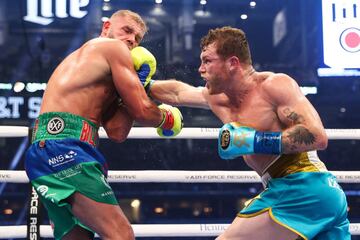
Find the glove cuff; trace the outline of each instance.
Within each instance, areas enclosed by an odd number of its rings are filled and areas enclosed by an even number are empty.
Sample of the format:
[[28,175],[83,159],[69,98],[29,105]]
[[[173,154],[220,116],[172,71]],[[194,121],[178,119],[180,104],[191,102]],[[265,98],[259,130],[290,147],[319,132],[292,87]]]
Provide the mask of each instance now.
[[281,132],[262,132],[258,131],[255,133],[254,142],[254,153],[269,154],[277,154],[275,155],[281,154],[282,150],[282,146],[281,142],[282,136]]
[[155,80],[150,79],[150,81],[146,84],[145,85],[145,91],[147,94],[149,96],[151,88],[155,81]]
[[160,108],[161,111],[163,115],[163,118],[161,122],[157,128],[160,128],[168,130],[172,129],[172,128],[174,125],[174,117],[171,111],[164,109]]

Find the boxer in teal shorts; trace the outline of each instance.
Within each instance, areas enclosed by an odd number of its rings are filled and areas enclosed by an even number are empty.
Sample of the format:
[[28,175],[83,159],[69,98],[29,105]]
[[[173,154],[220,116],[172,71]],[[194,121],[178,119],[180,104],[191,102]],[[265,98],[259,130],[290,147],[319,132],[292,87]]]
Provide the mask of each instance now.
[[177,80],[153,81],[149,92],[152,98],[162,102],[179,106],[192,106],[211,110],[224,124],[219,132],[218,145],[218,154],[224,160],[243,161],[262,178],[266,190],[257,197],[234,218],[230,226],[215,239],[218,240],[286,240],[310,239],[331,240],[349,240],[350,236],[346,197],[333,176],[328,172],[323,162],[317,157],[316,152],[327,148],[328,138],[319,114],[311,103],[302,92],[296,80],[285,73],[277,73],[269,71],[258,71],[254,67],[248,40],[244,31],[233,27],[226,26],[209,30],[200,42],[201,53],[200,58],[201,62],[198,70],[205,83],[205,87],[195,87]]
[[[263,178],[265,190],[257,196],[247,202],[245,207],[238,213],[238,217],[246,218],[253,217],[268,211],[272,219],[279,224],[294,232],[306,240],[310,239],[323,240],[337,239],[346,240],[352,239],[349,232],[349,222],[347,218],[347,203],[345,194],[337,182],[335,177],[323,167],[315,168],[309,160],[308,155],[313,155],[312,158],[317,158],[313,154],[304,153],[300,154],[283,156],[277,160],[277,162],[267,170],[267,178]],[[291,168],[291,163],[295,161],[299,163],[296,168]],[[319,167],[321,163],[318,159],[317,163]]]

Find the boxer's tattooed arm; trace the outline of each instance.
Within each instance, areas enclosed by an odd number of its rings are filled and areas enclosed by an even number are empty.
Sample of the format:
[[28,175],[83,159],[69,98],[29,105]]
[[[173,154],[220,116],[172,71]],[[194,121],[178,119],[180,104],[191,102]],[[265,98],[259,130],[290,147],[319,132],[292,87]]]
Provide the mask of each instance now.
[[304,117],[301,115],[297,113],[289,108],[285,108],[283,111],[284,114],[289,121],[291,121],[292,124],[300,124],[305,122]]
[[311,146],[314,142],[315,144],[315,138],[314,134],[309,131],[306,127],[299,125],[300,126],[295,126],[288,130],[283,135],[283,151],[286,153],[293,152],[307,151],[309,146]]
[[315,142],[315,138],[313,134],[306,128],[302,126],[295,126],[287,135],[287,136],[291,141],[294,144],[301,144],[310,145],[314,143]]
[[[283,142],[283,150],[286,152],[290,150],[291,151],[299,151],[306,150],[308,146],[310,146],[315,143],[316,140],[314,134],[309,131],[304,125],[297,125],[299,126],[294,126],[286,131],[286,133],[282,136],[284,137]],[[287,119],[291,121],[292,125],[300,124],[304,124],[305,122],[304,117],[289,108],[285,108],[283,112],[285,115]]]

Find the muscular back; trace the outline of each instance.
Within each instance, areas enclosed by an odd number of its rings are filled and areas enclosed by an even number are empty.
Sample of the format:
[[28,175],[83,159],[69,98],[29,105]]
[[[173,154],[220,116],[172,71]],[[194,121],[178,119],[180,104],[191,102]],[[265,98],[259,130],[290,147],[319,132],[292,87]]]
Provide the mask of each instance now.
[[91,120],[100,126],[101,119],[104,112],[116,98],[116,92],[111,75],[111,70],[107,61],[104,50],[110,44],[114,44],[114,40],[118,44],[122,44],[120,41],[103,38],[90,40],[63,60],[63,61],[56,69],[49,80],[46,90],[44,94],[40,113],[55,111],[67,112],[79,115]]

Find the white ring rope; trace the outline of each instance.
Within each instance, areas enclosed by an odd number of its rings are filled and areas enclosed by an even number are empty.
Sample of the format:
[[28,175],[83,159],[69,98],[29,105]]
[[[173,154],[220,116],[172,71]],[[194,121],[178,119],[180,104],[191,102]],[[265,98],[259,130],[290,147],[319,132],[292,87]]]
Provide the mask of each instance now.
[[[260,183],[261,179],[257,173],[253,171],[185,171],[163,170],[143,170],[137,171],[128,170],[124,171],[109,171],[108,178],[108,182],[125,183],[167,183],[171,182],[184,183]],[[25,172],[20,170],[0,170],[0,182],[17,183],[27,183],[29,180]],[[338,182],[343,183],[360,183],[360,171],[331,171],[337,178]]]
[[[173,138],[184,139],[217,139],[218,137],[219,128],[183,128],[179,135]],[[326,129],[326,132],[329,138],[333,140],[360,140],[360,129]],[[131,139],[141,139],[160,138],[164,139],[163,137],[159,137],[156,132],[155,128],[147,127],[133,127],[130,132],[128,138]],[[28,136],[28,127],[10,126],[0,126],[0,137],[24,137]],[[100,128],[99,133],[100,138],[107,138],[106,131],[102,128]]]
[[[148,182],[165,182],[196,183],[260,183],[261,179],[256,172],[249,171],[162,171],[144,170],[146,171],[109,171],[108,182],[129,182],[134,183],[139,182],[143,183]],[[210,237],[217,236],[223,232],[229,224],[134,224],[133,227],[136,237],[190,237],[197,236]],[[184,128],[179,135],[174,138],[182,139],[217,139],[219,128]],[[329,139],[338,140],[348,139],[356,140],[360,140],[360,129],[325,129]],[[27,226],[0,226],[0,239],[11,238],[25,238],[27,233]],[[25,171],[0,170],[0,182],[25,183],[29,181],[26,175]],[[28,127],[8,126],[0,126],[0,137],[28,137]],[[128,138],[137,139],[161,138],[157,134],[154,128],[136,127],[131,129]],[[332,171],[340,183],[360,183],[360,171]],[[40,225],[40,237],[53,237],[53,232],[50,226],[46,225]],[[360,223],[350,224],[350,231],[352,235],[360,235]],[[100,128],[99,134],[101,138],[108,138],[103,128]]]
[[[132,226],[136,237],[192,237],[196,236],[207,237],[212,237],[220,235],[230,224],[133,224]],[[26,232],[27,228],[26,224],[21,226],[0,226],[0,239],[11,238],[26,238]],[[53,237],[53,231],[49,225],[40,225],[40,237],[47,237],[45,238]],[[350,224],[350,233],[353,235],[360,235],[360,223]]]

